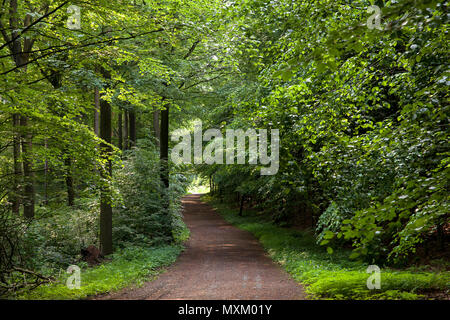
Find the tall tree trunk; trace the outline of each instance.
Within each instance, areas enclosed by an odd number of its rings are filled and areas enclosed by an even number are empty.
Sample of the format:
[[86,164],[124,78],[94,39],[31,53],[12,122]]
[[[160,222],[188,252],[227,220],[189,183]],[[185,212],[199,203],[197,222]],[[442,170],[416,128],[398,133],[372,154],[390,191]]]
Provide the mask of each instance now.
[[18,128],[20,124],[19,115],[15,114],[13,116],[13,161],[14,165],[13,190],[13,195],[11,198],[12,210],[15,214],[19,214],[20,208],[20,187],[19,187],[22,176],[21,164],[19,163],[20,151],[21,153],[20,146],[20,136],[18,132]]
[[160,142],[160,113],[159,109],[157,109],[153,111],[153,129],[156,142],[156,143],[159,148]]
[[[26,14],[24,19],[19,19],[18,8],[18,0],[10,0],[8,9],[9,13],[9,25],[7,29],[0,20],[0,27],[5,43],[9,43],[8,47],[18,72],[26,74],[27,68],[27,64],[34,41],[31,37],[20,37],[20,29],[28,27],[32,22],[32,15],[29,13]],[[25,186],[23,190],[23,194],[21,199],[18,198],[18,193],[13,196],[13,206],[12,210],[17,213],[20,205],[18,201],[22,202],[24,206],[24,216],[28,218],[34,217],[34,200],[35,196],[34,185],[34,176],[32,170],[32,163],[30,157],[32,150],[32,137],[24,130],[25,134],[22,141],[23,167],[24,180]],[[14,164],[15,178],[17,178],[20,171],[18,161],[20,154],[20,143],[18,139],[18,135],[15,135],[13,150],[15,160]],[[14,115],[14,127],[21,126],[25,129],[27,126],[27,116],[21,115]],[[18,184],[19,179],[15,179],[13,187],[14,191],[19,191]],[[8,35],[9,30],[12,32]],[[23,20],[23,24],[19,23]],[[2,4],[5,5],[5,0]]]
[[245,195],[241,195],[240,204],[239,216],[242,216],[243,214],[243,208],[245,199]]
[[169,131],[169,104],[167,103],[165,107],[161,112],[160,140],[160,161],[161,171],[160,176],[163,184],[167,189],[169,186],[169,178],[168,155]]
[[66,172],[66,176],[65,178],[67,190],[67,195],[68,205],[73,207],[75,198],[75,193],[73,181],[72,168],[72,159],[68,156],[65,160]]
[[94,93],[94,131],[97,136],[101,135],[100,134],[100,128],[99,130],[100,122],[99,118],[100,102],[100,98],[99,89],[97,88],[95,88]]
[[32,168],[32,160],[31,156],[32,146],[32,138],[31,134],[27,133],[28,125],[28,118],[25,116],[20,116],[20,124],[23,128],[24,132],[22,136],[22,151],[24,155],[23,160],[24,186],[23,204],[24,208],[24,217],[29,218],[33,218],[35,210],[35,199],[34,178],[34,174]]
[[124,150],[128,150],[129,148],[129,119],[128,112],[125,108],[124,113],[124,132],[123,130],[124,136]]
[[123,133],[122,116],[123,114],[122,109],[119,108],[118,117],[118,148],[121,150],[123,150]]
[[134,111],[135,110],[130,110],[129,113],[129,128],[130,134],[129,132],[130,148],[136,145],[136,115]]
[[[169,103],[166,103],[165,108],[161,112],[160,139],[160,178],[163,185],[166,190],[169,188],[169,161],[168,157],[169,135]],[[163,193],[163,207],[167,216],[164,226],[162,228],[165,232],[165,234],[173,240],[172,227],[171,221],[169,217],[169,213],[170,201],[169,194],[167,191]]]
[[[113,253],[112,244],[112,210],[109,186],[103,185],[101,189],[100,210],[100,245],[102,254],[107,255]],[[111,153],[111,147],[106,144],[107,143],[111,143],[111,114],[112,116],[111,105],[106,101],[101,98],[100,105],[100,138],[106,142],[101,144],[101,153],[103,157],[107,162],[105,171],[102,170],[102,176],[105,180],[109,180],[112,174],[112,170],[111,161],[109,157]],[[105,71],[103,71],[104,76],[106,79],[110,79],[110,75]]]
[[[44,204],[47,205],[48,205],[48,166],[48,161],[46,157],[44,164]],[[48,147],[48,141],[46,137],[45,142],[45,148],[47,151]]]
[[212,194],[212,177],[210,174],[209,179],[209,186],[210,192],[208,192]]

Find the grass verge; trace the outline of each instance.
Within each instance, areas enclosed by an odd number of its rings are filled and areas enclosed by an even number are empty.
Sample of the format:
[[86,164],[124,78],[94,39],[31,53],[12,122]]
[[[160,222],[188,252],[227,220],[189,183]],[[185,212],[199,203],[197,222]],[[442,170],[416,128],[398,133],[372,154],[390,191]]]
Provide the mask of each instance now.
[[155,277],[159,274],[164,271],[164,268],[174,263],[179,254],[184,249],[181,244],[169,245],[148,248],[136,247],[129,247],[118,251],[110,256],[111,261],[92,268],[81,268],[81,284],[80,289],[70,289],[65,285],[69,275],[64,273],[58,277],[57,281],[46,285],[43,285],[31,291],[21,292],[15,299],[51,300],[82,299],[91,296],[114,291],[133,285],[139,286]]
[[373,290],[367,289],[367,280],[370,274],[366,273],[368,265],[357,261],[349,260],[350,251],[336,250],[331,254],[327,253],[326,249],[316,244],[314,237],[311,233],[278,227],[256,212],[246,210],[243,217],[238,216],[238,211],[216,201],[208,196],[201,198],[211,204],[224,219],[241,229],[251,232],[261,243],[272,259],[283,266],[288,273],[297,281],[304,285],[310,299],[350,299],[354,300],[371,299],[375,300],[390,299],[400,299],[404,300],[425,299],[429,297],[429,293],[439,293],[439,297],[448,296],[450,291],[450,271],[438,271],[434,272],[409,269],[405,270],[395,270],[387,268],[381,268],[381,288]]
[[82,299],[99,294],[113,292],[129,286],[141,286],[144,282],[153,280],[158,275],[165,271],[165,267],[167,267],[174,263],[178,256],[184,248],[183,243],[190,237],[190,231],[183,223],[174,234],[174,244],[170,244],[151,247],[130,246],[118,250],[113,254],[107,257],[111,260],[95,267],[88,268],[86,263],[83,262],[78,265],[81,269],[81,284],[79,289],[69,289],[66,283],[70,275],[64,272],[60,272],[55,282],[40,286],[33,290],[22,291],[9,299],[55,300]]

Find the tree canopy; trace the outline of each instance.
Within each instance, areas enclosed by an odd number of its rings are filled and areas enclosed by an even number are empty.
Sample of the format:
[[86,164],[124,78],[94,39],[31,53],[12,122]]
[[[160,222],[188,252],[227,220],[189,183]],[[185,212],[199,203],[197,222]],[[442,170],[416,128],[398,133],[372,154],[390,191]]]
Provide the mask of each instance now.
[[[369,1],[325,0],[310,1],[216,0],[152,0],[92,1],[4,0],[0,8],[0,270],[6,290],[15,290],[14,266],[45,270],[72,261],[82,247],[95,243],[104,255],[137,243],[152,245],[173,242],[187,233],[180,214],[179,200],[194,176],[200,176],[211,188],[211,193],[224,201],[255,207],[281,226],[293,226],[299,221],[313,230],[316,241],[331,253],[337,248],[352,247],[352,259],[400,266],[410,263],[418,252],[448,252],[449,209],[449,95],[448,1],[426,0]],[[276,175],[261,175],[261,165],[245,164],[175,164],[170,160],[171,132],[181,128],[192,130],[194,121],[201,120],[205,129],[278,129],[280,133],[279,169]],[[54,251],[53,257],[42,262],[33,249]],[[50,225],[66,225],[66,230],[52,240]],[[22,253],[27,252],[34,257],[23,262]],[[69,235],[78,239],[75,244],[67,244]],[[80,232],[74,229],[73,220],[77,221]]]

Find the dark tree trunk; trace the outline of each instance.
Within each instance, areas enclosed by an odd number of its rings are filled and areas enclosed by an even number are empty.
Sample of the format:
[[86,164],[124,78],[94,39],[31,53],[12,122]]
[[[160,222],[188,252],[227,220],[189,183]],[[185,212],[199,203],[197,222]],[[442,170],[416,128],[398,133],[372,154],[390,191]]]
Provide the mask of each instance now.
[[121,150],[123,150],[123,132],[122,117],[123,113],[121,109],[119,109],[118,118],[118,148]]
[[209,186],[210,192],[212,195],[212,177],[210,174],[209,179]]
[[100,134],[100,121],[99,116],[100,102],[100,98],[99,89],[97,88],[95,88],[94,93],[94,131],[97,136],[101,135]]
[[124,110],[124,132],[123,130],[124,136],[124,150],[128,150],[129,148],[129,120],[128,111],[126,110]]
[[74,206],[75,194],[72,171],[72,161],[70,157],[65,158],[66,173],[66,177],[65,178],[67,190],[67,195],[68,205],[70,206]]
[[23,128],[24,132],[22,136],[22,151],[24,155],[23,160],[24,186],[23,204],[24,208],[24,217],[29,218],[33,218],[35,210],[35,199],[34,178],[34,174],[32,168],[32,159],[31,155],[32,147],[32,138],[31,134],[27,133],[28,125],[28,118],[25,116],[20,116],[20,124]]
[[[166,190],[169,188],[169,171],[168,154],[169,132],[169,102],[161,112],[160,139],[160,178],[163,185]],[[172,227],[170,219],[169,214],[170,199],[167,192],[163,192],[163,204],[165,212],[167,218],[165,224],[165,232],[173,241]]]
[[[48,161],[46,157],[44,164],[44,205],[48,205],[49,201],[48,200]],[[49,148],[48,147],[48,141],[46,137],[45,142],[45,149]]]
[[[101,189],[100,204],[100,246],[103,255],[107,255],[112,253],[112,210],[109,186],[103,185]],[[101,153],[103,158],[106,159],[106,167],[104,171],[102,169],[102,177],[108,181],[112,174],[111,160],[109,158],[111,151],[111,147],[107,143],[111,143],[111,114],[112,116],[111,106],[108,102],[102,99],[100,102],[100,138],[106,142],[101,144]],[[109,80],[110,76],[105,70],[103,73],[105,78]]]
[[156,143],[159,148],[160,142],[160,113],[159,109],[158,109],[153,112],[153,129],[156,142]]
[[20,126],[19,115],[15,114],[13,116],[13,131],[14,135],[13,140],[13,160],[14,166],[13,189],[13,195],[11,198],[12,210],[15,214],[19,214],[20,208],[20,181],[22,177],[22,173],[21,166],[19,162],[20,152],[20,136],[18,132],[18,127]]
[[240,205],[239,216],[242,216],[243,214],[243,209],[245,197],[244,195],[241,196]]
[[129,132],[130,130],[129,136],[130,144],[130,148],[136,145],[136,116],[134,110],[130,110],[132,111],[129,111]]
[[[34,41],[31,37],[20,37],[20,29],[28,27],[32,22],[32,15],[27,13],[24,20],[18,18],[18,0],[9,0],[9,24],[8,28],[4,28],[3,23],[1,26],[3,38],[6,43],[10,43],[8,47],[18,72],[26,72],[30,54]],[[20,202],[24,204],[24,216],[28,218],[34,217],[34,200],[35,196],[34,185],[34,175],[32,169],[32,162],[30,157],[32,150],[32,136],[26,133],[25,129],[22,138],[23,169],[24,181],[24,187],[22,196],[20,199],[17,192],[13,197],[13,206],[12,210],[17,213],[20,206]],[[14,164],[15,178],[13,188],[15,192],[19,190],[18,185],[19,165],[18,160],[20,156],[20,140],[16,134],[14,138],[14,142],[13,151],[15,160]],[[22,115],[14,115],[14,126],[17,127],[19,125],[26,129],[28,120],[26,116]],[[19,23],[23,20],[23,24]],[[9,29],[11,33],[8,35]]]
[[168,155],[169,131],[169,104],[167,103],[165,107],[161,112],[160,140],[160,159],[161,171],[160,176],[163,184],[167,189],[169,186],[169,178]]

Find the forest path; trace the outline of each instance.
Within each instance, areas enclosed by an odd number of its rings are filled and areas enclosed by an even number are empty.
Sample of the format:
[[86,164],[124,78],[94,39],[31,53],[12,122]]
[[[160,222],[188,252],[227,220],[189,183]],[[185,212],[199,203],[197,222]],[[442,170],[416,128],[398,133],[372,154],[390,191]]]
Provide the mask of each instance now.
[[180,299],[194,300],[199,299],[275,299],[279,300],[296,299],[305,299],[304,289],[299,285],[279,266],[268,257],[259,243],[250,233],[239,229],[226,222],[212,207],[200,200],[200,195],[188,195],[182,199],[184,219],[191,232],[191,236],[184,250],[174,264],[164,273],[155,280],[144,284],[141,288],[133,289],[125,289],[117,293],[105,296],[99,299],[146,299],[150,300],[167,299],[175,300]]

